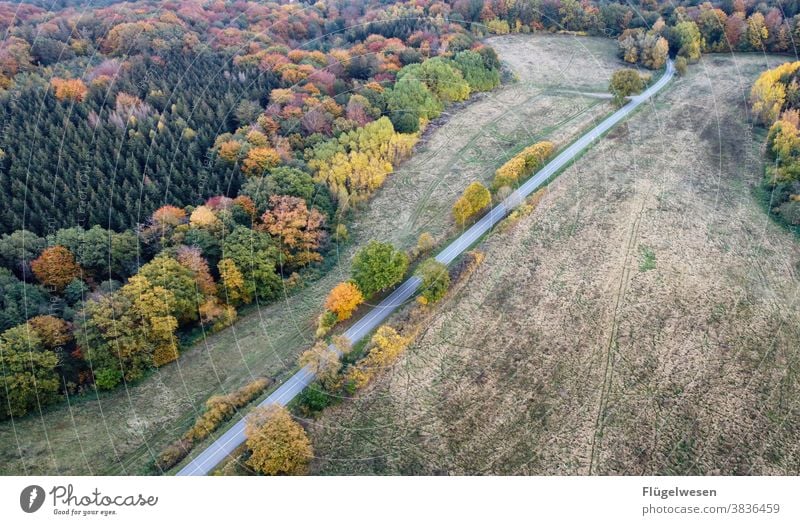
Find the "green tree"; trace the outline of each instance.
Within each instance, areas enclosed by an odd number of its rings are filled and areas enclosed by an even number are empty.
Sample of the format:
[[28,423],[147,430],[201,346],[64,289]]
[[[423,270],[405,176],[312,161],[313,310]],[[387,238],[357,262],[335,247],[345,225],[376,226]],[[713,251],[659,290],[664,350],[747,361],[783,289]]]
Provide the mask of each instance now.
[[49,294],[39,286],[26,283],[18,279],[8,270],[0,267],[0,332],[23,323],[28,319],[34,316],[47,313],[50,309],[51,305]]
[[414,64],[404,67],[398,74],[399,79],[409,76],[422,81],[439,101],[446,103],[464,100],[469,96],[470,88],[458,69],[454,68],[444,59],[440,57],[435,57],[418,64]]
[[419,130],[419,119],[424,118],[429,120],[440,115],[443,107],[441,103],[431,92],[422,81],[409,75],[398,80],[393,87],[386,95],[386,105],[388,115],[396,131],[403,133],[413,133]]
[[310,203],[316,189],[313,179],[309,174],[296,168],[282,166],[272,170],[266,175],[262,177],[253,177],[244,184],[240,193],[251,197],[256,206],[259,213],[263,213],[268,208],[270,197],[274,195],[287,195],[301,198]]
[[279,295],[281,287],[281,281],[279,276],[276,272],[276,268],[279,257],[279,251],[268,233],[249,229],[242,226],[236,226],[231,233],[226,236],[223,242],[223,258],[232,260],[243,275],[247,294],[251,297],[269,301]]
[[25,230],[17,230],[9,234],[3,234],[0,238],[0,264],[16,273],[19,277],[26,278],[31,277],[30,263],[40,255],[47,245],[46,239],[40,237],[32,232]]
[[364,296],[368,298],[379,292],[387,289],[397,283],[403,278],[408,266],[408,256],[403,252],[396,249],[389,243],[383,243],[373,240],[356,254],[353,262],[352,271],[353,279]]
[[22,324],[7,330],[0,335],[0,375],[2,379],[0,387],[0,419],[23,416],[30,410],[46,405],[57,399],[60,383],[56,370],[58,359],[55,353],[46,349],[36,331],[26,324]]
[[679,44],[678,55],[685,57],[688,61],[692,62],[697,61],[700,57],[701,51],[703,47],[703,42],[700,31],[696,23],[691,21],[684,21],[677,24],[674,28],[675,35]]
[[492,68],[487,68],[482,56],[477,52],[470,50],[458,52],[454,59],[454,65],[461,73],[472,91],[488,91],[498,86],[500,82],[499,70]]

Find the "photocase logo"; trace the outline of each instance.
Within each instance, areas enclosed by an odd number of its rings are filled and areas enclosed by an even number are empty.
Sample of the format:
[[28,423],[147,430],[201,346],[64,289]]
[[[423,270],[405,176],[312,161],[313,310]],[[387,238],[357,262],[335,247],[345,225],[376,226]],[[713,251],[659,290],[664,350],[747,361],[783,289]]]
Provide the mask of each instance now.
[[33,513],[40,509],[45,499],[45,490],[41,487],[34,484],[23,489],[20,495],[20,505],[23,511],[27,513]]

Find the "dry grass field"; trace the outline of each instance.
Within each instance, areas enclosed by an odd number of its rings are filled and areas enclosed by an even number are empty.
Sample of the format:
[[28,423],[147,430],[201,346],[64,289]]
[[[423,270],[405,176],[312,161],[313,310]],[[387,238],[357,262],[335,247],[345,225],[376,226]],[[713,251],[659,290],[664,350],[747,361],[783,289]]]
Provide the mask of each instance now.
[[756,75],[784,59],[754,55],[708,56],[600,142],[555,180],[538,208],[509,231],[488,237],[481,248],[487,259],[465,286],[440,306],[430,327],[397,364],[355,399],[327,410],[322,418],[308,423],[317,456],[315,471],[324,474],[707,474],[798,474],[800,470],[800,303],[800,243],[768,218],[752,192],[762,174],[761,136],[748,123],[746,98]]
[[[83,396],[28,417],[0,425],[0,474],[137,474],[147,472],[161,448],[181,435],[189,427],[209,395],[231,391],[259,376],[282,378],[294,368],[298,354],[312,342],[314,322],[325,296],[336,282],[349,277],[350,260],[356,249],[374,237],[409,249],[424,230],[443,240],[453,231],[450,209],[457,196],[473,180],[489,181],[504,159],[532,141],[548,138],[562,145],[581,132],[593,120],[611,110],[607,102],[562,91],[603,89],[617,63],[614,42],[600,39],[545,36],[533,38],[502,37],[491,40],[520,79],[455,110],[427,133],[416,154],[396,172],[365,209],[358,212],[351,228],[351,243],[343,246],[332,269],[322,278],[270,305],[255,308],[231,328],[205,338],[203,342],[186,351],[176,363],[159,369],[131,387],[96,396]],[[561,66],[567,60],[578,60],[583,71],[580,78],[570,77]],[[577,41],[583,53],[573,53]],[[531,67],[523,62],[532,60],[539,65]]]

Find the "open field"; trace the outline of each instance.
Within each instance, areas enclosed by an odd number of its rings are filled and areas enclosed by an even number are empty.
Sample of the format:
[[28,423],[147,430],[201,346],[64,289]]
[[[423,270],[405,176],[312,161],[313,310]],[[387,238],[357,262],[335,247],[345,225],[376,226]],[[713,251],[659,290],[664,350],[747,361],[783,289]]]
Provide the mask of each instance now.
[[[393,175],[366,208],[358,212],[351,228],[351,243],[342,247],[335,265],[323,278],[273,304],[254,309],[230,329],[207,337],[202,343],[185,352],[176,363],[159,369],[140,383],[98,397],[86,396],[14,422],[0,425],[0,474],[132,474],[145,473],[162,447],[185,432],[209,395],[231,391],[259,376],[281,377],[294,367],[297,355],[312,342],[315,320],[325,295],[336,282],[349,277],[350,259],[357,248],[372,238],[390,241],[403,248],[413,247],[420,232],[428,231],[440,240],[453,232],[449,212],[457,196],[473,180],[488,181],[504,159],[532,141],[548,138],[563,146],[596,118],[611,110],[606,101],[559,92],[563,90],[602,88],[617,62],[614,43],[598,39],[580,38],[581,46],[593,54],[592,64],[599,63],[597,77],[587,68],[586,84],[576,84],[574,79],[559,80],[559,72],[548,70],[562,62],[564,50],[553,42],[572,42],[572,37],[496,37],[491,43],[506,46],[500,53],[520,79],[457,110],[428,133],[416,154]],[[541,57],[541,67],[522,67],[520,60]]]
[[316,471],[325,474],[797,474],[800,470],[800,385],[796,374],[800,360],[800,247],[796,238],[769,220],[752,193],[762,174],[761,135],[756,136],[748,121],[746,99],[755,76],[785,59],[753,55],[731,57],[710,55],[588,152],[554,181],[536,211],[505,233],[490,236],[481,247],[487,258],[468,283],[438,308],[431,326],[402,359],[356,399],[336,406],[309,425],[317,456]]

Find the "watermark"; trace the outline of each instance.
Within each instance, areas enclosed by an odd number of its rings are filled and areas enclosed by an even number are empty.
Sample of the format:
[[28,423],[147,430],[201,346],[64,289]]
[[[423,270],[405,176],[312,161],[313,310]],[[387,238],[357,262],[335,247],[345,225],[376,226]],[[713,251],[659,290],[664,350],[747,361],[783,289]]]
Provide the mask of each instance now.
[[47,492],[43,487],[36,485],[27,486],[20,492],[20,506],[22,511],[29,514],[34,513],[45,507],[44,511],[54,515],[63,516],[85,517],[90,516],[112,516],[119,515],[124,509],[134,507],[155,507],[159,501],[158,496],[139,493],[131,494],[108,494],[95,487],[91,492],[85,492],[77,489],[71,484],[66,485],[54,485]]

